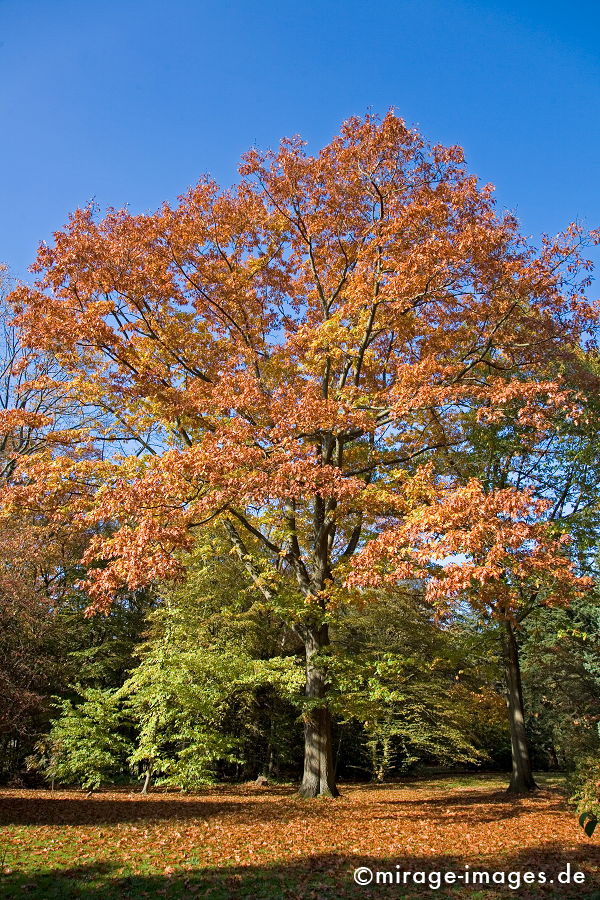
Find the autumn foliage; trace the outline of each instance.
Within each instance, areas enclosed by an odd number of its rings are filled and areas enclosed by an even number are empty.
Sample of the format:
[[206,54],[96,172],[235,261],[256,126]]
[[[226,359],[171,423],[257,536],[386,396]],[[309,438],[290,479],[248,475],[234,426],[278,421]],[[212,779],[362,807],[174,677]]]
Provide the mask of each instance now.
[[37,286],[17,288],[12,297],[29,347],[53,356],[70,380],[69,395],[86,414],[62,449],[51,442],[25,462],[4,503],[32,505],[57,525],[67,518],[94,535],[85,554],[85,584],[94,610],[106,610],[120,586],[136,587],[182,574],[182,551],[192,546],[194,529],[221,522],[235,551],[269,602],[277,604],[282,585],[293,584],[297,601],[286,600],[285,618],[306,646],[308,698],[304,793],[336,792],[331,769],[330,729],[320,655],[327,644],[332,611],[366,585],[430,574],[431,562],[449,560],[430,580],[431,599],[444,602],[476,586],[479,599],[510,619],[524,581],[554,603],[582,586],[566,558],[562,538],[545,527],[543,504],[515,486],[491,490],[479,479],[462,482],[447,467],[452,448],[469,448],[469,423],[494,423],[509,415],[536,445],[558,415],[574,421],[582,414],[577,385],[563,376],[577,371],[579,353],[595,326],[595,308],[586,300],[587,263],[580,254],[586,238],[575,225],[537,252],[520,236],[515,218],[496,213],[491,189],[468,173],[459,147],[431,146],[393,114],[350,120],[318,155],[310,156],[300,138],[286,140],[277,151],[247,153],[236,188],[224,191],[208,178],[151,216],[113,210],[100,220],[92,207],[75,212],[52,246],[41,246],[35,266]]

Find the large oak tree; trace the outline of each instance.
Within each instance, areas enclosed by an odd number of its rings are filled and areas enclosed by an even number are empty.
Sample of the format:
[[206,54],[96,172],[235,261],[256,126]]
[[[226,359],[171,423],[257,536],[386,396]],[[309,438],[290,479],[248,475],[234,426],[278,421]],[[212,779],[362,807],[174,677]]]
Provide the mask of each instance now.
[[[492,416],[510,402],[535,424],[537,410],[573,402],[556,378],[539,380],[549,358],[572,354],[590,328],[591,311],[577,283],[579,234],[575,228],[537,253],[520,238],[515,218],[496,214],[491,189],[466,172],[461,149],[431,146],[392,113],[383,118],[351,119],[317,156],[309,155],[300,139],[285,140],[277,151],[247,153],[237,187],[223,192],[209,178],[151,216],[112,210],[99,221],[91,208],[77,211],[54,243],[39,250],[36,287],[21,287],[13,296],[31,347],[54,354],[71,378],[71,392],[85,408],[89,426],[73,436],[71,452],[44,454],[29,462],[26,480],[13,491],[14,502],[38,502],[61,522],[67,517],[102,530],[89,549],[87,586],[97,610],[106,609],[117,589],[177,575],[193,530],[218,519],[255,583],[304,644],[306,653],[305,767],[300,791],[306,796],[335,792],[325,664],[331,618],[338,604],[352,601],[351,581],[369,583],[369,556],[359,552],[375,535],[390,557],[404,550],[397,543],[416,536],[401,529],[414,510],[442,490],[451,505],[452,475],[427,460],[465,441],[464,415]],[[565,570],[557,541],[539,532],[535,551],[562,574]],[[495,517],[516,507],[512,494],[499,492],[488,502]],[[411,569],[390,566],[393,578],[408,577]],[[468,502],[482,503],[475,489]]]

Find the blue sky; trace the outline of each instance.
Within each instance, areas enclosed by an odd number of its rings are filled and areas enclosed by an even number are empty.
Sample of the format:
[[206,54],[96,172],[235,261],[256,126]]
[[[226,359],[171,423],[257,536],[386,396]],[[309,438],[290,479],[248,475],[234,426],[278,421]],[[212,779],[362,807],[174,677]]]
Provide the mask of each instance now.
[[516,212],[527,235],[556,231],[576,217],[593,226],[600,224],[600,12],[597,3],[508,2],[453,0],[314,0],[223,3],[183,0],[0,0],[0,256],[17,276],[25,277],[38,243],[62,226],[71,210],[93,198],[100,204],[146,211],[174,198],[208,171],[224,186],[235,179],[240,154],[251,145],[274,146],[282,136],[300,133],[314,150],[330,139],[344,118],[370,110],[384,114],[390,106],[433,141],[463,145],[471,171],[496,185],[499,204]]

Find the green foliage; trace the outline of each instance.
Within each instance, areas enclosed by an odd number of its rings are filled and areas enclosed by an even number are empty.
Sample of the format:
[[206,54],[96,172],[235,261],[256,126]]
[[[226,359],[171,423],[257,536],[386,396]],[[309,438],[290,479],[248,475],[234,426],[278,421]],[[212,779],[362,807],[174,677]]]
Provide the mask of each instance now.
[[485,747],[478,747],[472,710],[486,698],[500,699],[485,684],[486,669],[491,665],[489,659],[468,659],[467,630],[459,620],[444,627],[436,622],[416,591],[406,590],[379,595],[376,601],[346,611],[334,633],[332,653],[328,665],[335,691],[334,710],[343,721],[358,721],[362,726],[373,776],[382,781],[390,772],[403,773],[419,762],[433,762],[444,765],[479,763],[488,756]]
[[568,608],[538,609],[524,622],[521,649],[524,691],[528,713],[528,727],[538,767],[560,767],[571,771],[600,752],[600,742],[597,726],[600,716],[600,610],[594,597],[590,596],[575,602]]
[[[83,598],[74,593],[56,614],[62,628],[53,632],[67,685],[79,671],[81,688],[56,702],[57,717],[46,740],[38,745],[37,766],[48,778],[95,787],[103,781],[131,776],[189,790],[222,778],[252,779],[259,775],[296,777],[301,758],[302,716],[306,710],[303,645],[284,623],[283,609],[265,600],[238,557],[232,554],[225,535],[216,530],[188,556],[186,581],[157,595],[122,596],[108,617],[82,617]],[[348,777],[363,772],[380,781],[423,764],[447,766],[507,763],[510,755],[497,627],[462,609],[450,619],[437,622],[416,586],[347,597],[329,616],[331,644],[321,661],[329,681],[339,774]],[[524,688],[531,713],[528,727],[546,764],[589,759],[598,748],[598,608],[582,601],[571,609],[534,609],[521,628]]]
[[[168,630],[155,640],[144,645],[141,662],[119,693],[126,701],[126,707],[139,732],[136,748],[129,760],[133,764],[140,763],[152,769],[162,783],[176,784],[187,789],[214,779],[216,762],[223,761],[235,762],[239,739],[223,733],[230,693],[246,675],[244,660],[235,654],[217,653],[201,646],[191,651],[178,646],[174,634]],[[171,619],[171,609],[160,611],[159,622]]]
[[[280,611],[265,602],[238,559],[229,552],[226,539],[216,532],[189,556],[186,582],[168,591],[148,617],[145,638],[136,651],[138,661],[115,695],[135,740],[127,761],[132,771],[157,783],[190,789],[222,777],[253,778],[260,773],[275,777],[300,762],[302,717],[306,710],[303,649],[295,634],[281,623]],[[393,772],[404,773],[419,763],[476,765],[487,758],[492,742],[505,735],[503,700],[491,686],[498,674],[491,642],[472,621],[458,617],[444,624],[436,623],[417,590],[407,588],[341,605],[330,621],[332,644],[322,663],[329,676],[331,706],[343,752],[338,764],[347,772],[363,769],[380,781]],[[491,727],[497,728],[492,741],[487,738]]]
[[42,771],[47,779],[66,784],[79,784],[82,788],[97,789],[103,781],[110,781],[122,773],[125,760],[131,749],[130,742],[122,732],[123,717],[119,701],[113,691],[90,688],[79,688],[76,703],[69,699],[57,700],[59,716],[54,722],[46,740],[38,744],[37,752],[29,761],[30,768],[36,768]]
[[[229,770],[255,777],[259,770],[287,762],[290,754],[289,737],[297,714],[292,704],[303,682],[303,672],[282,627],[256,597],[256,591],[217,537],[199,547],[190,561],[186,583],[172,590],[150,617],[147,638],[138,650],[139,662],[119,693],[138,734],[136,747],[130,758],[131,765],[152,773],[158,783],[175,785],[188,789],[210,781]],[[262,749],[262,758],[255,756],[257,747]]]
[[577,803],[577,809],[582,815],[587,813],[595,819],[600,818],[600,760],[597,755],[581,756],[570,776],[568,785],[571,793],[571,799]]
[[136,664],[133,651],[140,640],[148,612],[156,603],[156,597],[149,591],[124,593],[117,597],[108,615],[85,617],[83,612],[90,600],[68,583],[82,574],[76,568],[64,574],[60,595],[53,598],[33,594],[10,598],[0,592],[0,711],[0,781],[10,777],[48,731],[57,712],[51,701],[52,696],[67,699],[79,696],[72,685],[102,689],[122,687],[127,672]]
[[64,639],[60,649],[63,659],[63,683],[77,683],[92,687],[105,688],[122,686],[127,674],[136,664],[135,650],[146,627],[146,617],[159,601],[155,591],[141,590],[136,592],[123,592],[118,595],[107,614],[84,616],[84,610],[89,604],[89,598],[80,592],[72,591],[57,611],[57,628],[61,630]]

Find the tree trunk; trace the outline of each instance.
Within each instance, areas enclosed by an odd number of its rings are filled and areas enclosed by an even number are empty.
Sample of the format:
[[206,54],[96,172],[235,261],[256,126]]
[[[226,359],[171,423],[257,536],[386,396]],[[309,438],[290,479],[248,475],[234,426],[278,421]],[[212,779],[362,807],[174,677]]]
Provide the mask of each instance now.
[[274,720],[273,705],[271,705],[270,712],[269,735],[267,749],[267,753],[266,774],[269,779],[273,777],[275,752],[274,749]]
[[512,773],[508,791],[512,793],[526,793],[537,789],[531,766],[528,743],[525,727],[525,721],[518,647],[513,625],[508,620],[505,624],[505,674],[507,691],[506,695],[511,739],[512,759]]
[[153,768],[151,761],[146,770],[144,782],[141,791],[142,794],[147,794],[149,789]]
[[338,796],[334,773],[331,722],[330,712],[326,702],[326,682],[324,673],[316,656],[329,642],[327,625],[314,629],[309,629],[305,640],[306,660],[306,696],[310,704],[305,715],[305,741],[304,772],[299,791],[300,795],[306,798],[321,796]]

